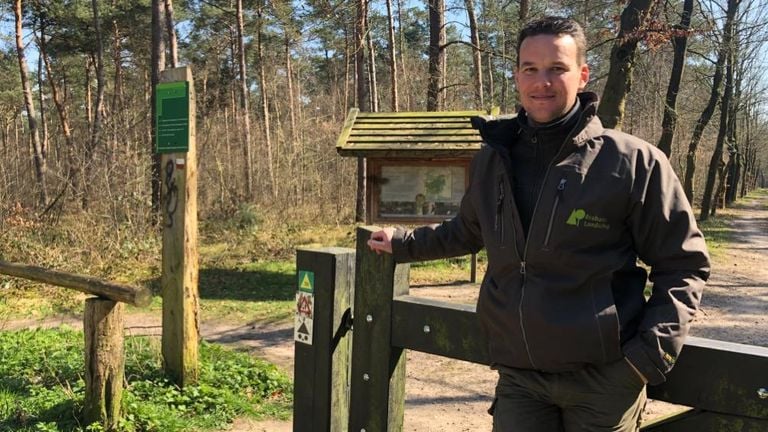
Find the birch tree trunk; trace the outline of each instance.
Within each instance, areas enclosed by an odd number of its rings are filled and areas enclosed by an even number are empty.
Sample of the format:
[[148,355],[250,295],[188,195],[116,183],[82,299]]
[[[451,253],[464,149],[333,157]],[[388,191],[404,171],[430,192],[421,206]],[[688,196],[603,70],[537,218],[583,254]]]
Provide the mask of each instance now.
[[35,110],[29,77],[28,67],[26,62],[22,37],[22,0],[14,0],[15,32],[16,47],[25,106],[31,137],[33,163],[35,171],[35,177],[38,189],[38,199],[40,206],[44,208],[47,204],[48,198],[46,181],[47,167],[46,161],[43,155]]

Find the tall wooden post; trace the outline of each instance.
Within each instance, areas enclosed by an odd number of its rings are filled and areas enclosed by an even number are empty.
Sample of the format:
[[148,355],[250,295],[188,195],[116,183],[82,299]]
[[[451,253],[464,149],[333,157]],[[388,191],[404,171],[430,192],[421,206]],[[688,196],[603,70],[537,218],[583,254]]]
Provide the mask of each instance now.
[[355,250],[343,248],[324,248],[297,251],[297,280],[295,337],[294,400],[293,432],[346,432],[349,412],[349,366],[352,335],[349,331],[354,284]]
[[102,424],[106,430],[113,430],[120,418],[120,412],[124,375],[124,345],[123,304],[104,298],[94,297],[86,300],[84,316],[85,354],[85,383],[84,418],[86,426],[95,423]]
[[197,177],[195,111],[195,98],[193,78],[190,67],[163,70],[157,90],[157,149],[162,155],[162,200],[163,224],[162,283],[163,311],[162,350],[165,373],[180,386],[195,383],[198,378],[199,309],[197,231]]
[[407,294],[409,287],[409,264],[395,264],[391,254],[378,255],[368,249],[367,241],[374,230],[370,227],[361,227],[357,229],[353,349],[350,381],[351,385],[349,431],[383,432],[403,431],[405,379],[405,356],[404,349],[392,346],[392,298],[396,296]]

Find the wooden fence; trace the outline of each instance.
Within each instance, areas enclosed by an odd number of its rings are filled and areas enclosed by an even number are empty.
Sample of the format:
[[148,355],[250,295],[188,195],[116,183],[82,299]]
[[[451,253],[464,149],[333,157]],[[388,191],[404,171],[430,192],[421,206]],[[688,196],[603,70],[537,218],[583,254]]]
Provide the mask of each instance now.
[[[314,274],[314,304],[312,345],[296,341],[295,374],[294,431],[402,432],[404,411],[405,349],[413,350],[481,364],[489,364],[487,341],[480,329],[474,307],[408,296],[408,265],[395,264],[390,255],[372,253],[365,244],[373,229],[358,228],[356,250],[335,248],[297,251],[297,271]],[[687,406],[688,410],[645,425],[641,430],[649,432],[680,432],[767,431],[768,424],[768,348],[690,337],[665,383],[647,389],[650,398]]]
[[38,267],[0,261],[0,274],[12,276],[75,290],[97,296],[86,299],[83,324],[85,341],[85,385],[84,418],[85,424],[100,423],[107,430],[113,429],[119,419],[124,377],[124,302],[139,307],[146,307],[151,301],[151,294],[148,289],[104,281],[93,277],[71,274]]

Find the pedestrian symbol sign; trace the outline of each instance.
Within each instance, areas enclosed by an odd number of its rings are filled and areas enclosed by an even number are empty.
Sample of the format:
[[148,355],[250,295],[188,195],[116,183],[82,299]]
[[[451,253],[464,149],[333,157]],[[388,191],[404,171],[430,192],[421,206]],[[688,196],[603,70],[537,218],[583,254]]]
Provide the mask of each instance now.
[[298,282],[299,290],[304,292],[313,293],[314,289],[314,273],[307,271],[298,271]]

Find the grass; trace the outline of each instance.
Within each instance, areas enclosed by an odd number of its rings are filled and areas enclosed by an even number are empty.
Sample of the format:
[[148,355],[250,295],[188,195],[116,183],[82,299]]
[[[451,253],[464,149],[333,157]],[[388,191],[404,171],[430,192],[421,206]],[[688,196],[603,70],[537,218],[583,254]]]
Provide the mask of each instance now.
[[[292,390],[290,380],[273,366],[245,354],[215,345],[202,343],[200,353],[201,377],[198,384],[180,389],[163,378],[159,345],[155,338],[131,337],[126,339],[126,359],[125,374],[127,383],[122,402],[123,415],[117,431],[124,432],[142,431],[151,432],[198,431],[219,430],[228,426],[236,416],[287,418],[291,416]],[[84,393],[83,333],[67,328],[48,330],[25,330],[14,332],[0,332],[0,431],[96,431],[98,427],[83,425],[81,415]]]

